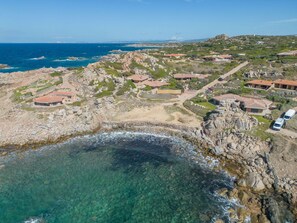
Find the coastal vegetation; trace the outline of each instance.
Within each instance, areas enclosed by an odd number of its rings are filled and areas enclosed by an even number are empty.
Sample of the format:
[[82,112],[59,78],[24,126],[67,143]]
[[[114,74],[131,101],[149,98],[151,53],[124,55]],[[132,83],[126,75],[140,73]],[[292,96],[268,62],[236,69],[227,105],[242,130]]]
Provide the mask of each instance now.
[[[122,130],[133,124],[138,125],[141,131],[151,125],[153,130],[162,131],[172,128],[174,133],[177,131],[186,132],[186,138],[202,141],[204,152],[227,164],[232,162],[236,167],[232,168],[239,180],[235,182],[237,192],[231,191],[226,192],[230,199],[236,198],[247,206],[246,211],[233,210],[234,215],[242,216],[241,223],[249,215],[258,222],[266,216],[265,196],[275,189],[275,181],[280,181],[278,191],[289,191],[293,202],[296,180],[296,175],[285,165],[296,166],[296,161],[289,158],[292,151],[289,146],[280,151],[277,146],[281,139],[295,145],[296,141],[295,136],[297,129],[295,117],[287,123],[285,131],[275,132],[270,129],[273,121],[289,109],[297,108],[297,93],[293,90],[271,88],[266,90],[248,87],[246,83],[254,79],[274,81],[280,79],[296,80],[296,57],[280,57],[279,53],[297,49],[297,37],[276,37],[241,36],[229,38],[215,38],[199,43],[176,43],[174,46],[106,56],[104,60],[82,67],[61,70],[43,69],[35,72],[25,72],[20,74],[2,75],[0,89],[2,122],[9,127],[0,140],[6,145],[12,144],[12,140],[16,140],[23,145],[32,141],[55,141],[77,134],[92,133],[105,124],[108,130],[115,128]],[[240,100],[224,103],[214,103],[214,97],[231,93],[237,97],[242,96],[255,99],[266,99],[272,103],[266,113],[253,114],[243,108]],[[62,98],[69,103],[64,105],[59,97],[58,105],[54,103],[47,107],[34,104],[34,98],[52,94],[55,90],[67,95]],[[283,169],[288,170],[288,176],[283,174]],[[248,193],[248,199],[243,198],[243,193]],[[238,70],[229,72],[243,64]],[[271,166],[277,171],[272,174]],[[21,122],[15,120],[16,115]],[[252,204],[257,210],[251,209]],[[266,154],[272,157],[270,161]],[[25,130],[20,132],[24,125]],[[286,132],[292,135],[286,136]],[[228,195],[234,192],[234,196]],[[273,193],[278,193],[276,189]]]

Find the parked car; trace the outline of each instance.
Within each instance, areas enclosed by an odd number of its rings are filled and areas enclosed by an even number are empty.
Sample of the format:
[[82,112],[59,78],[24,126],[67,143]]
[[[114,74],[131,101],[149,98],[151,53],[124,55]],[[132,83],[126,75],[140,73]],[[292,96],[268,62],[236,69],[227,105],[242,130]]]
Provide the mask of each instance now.
[[285,123],[285,119],[283,118],[278,118],[274,123],[272,127],[273,130],[280,131],[282,127],[283,127]]
[[290,120],[296,113],[297,112],[293,109],[289,109],[284,115],[284,117],[283,117],[285,120],[286,121]]

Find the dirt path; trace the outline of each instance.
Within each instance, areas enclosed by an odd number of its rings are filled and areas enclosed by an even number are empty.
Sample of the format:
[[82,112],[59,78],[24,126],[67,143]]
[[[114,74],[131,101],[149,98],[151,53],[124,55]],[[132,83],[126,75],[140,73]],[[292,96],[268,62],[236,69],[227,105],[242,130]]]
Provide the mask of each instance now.
[[237,72],[241,69],[249,64],[248,60],[230,71],[229,72],[222,75],[217,79],[210,83],[206,85],[202,88],[197,91],[193,91],[189,92],[181,97],[180,96],[181,103],[196,96],[196,95],[205,93],[206,90],[212,87],[213,87],[219,83],[222,83],[219,80],[220,78],[225,79],[229,77]]
[[275,131],[271,129],[269,129],[265,131],[272,134],[279,134],[290,137],[296,139],[297,137],[297,133],[293,131],[286,129],[282,129],[279,131]]

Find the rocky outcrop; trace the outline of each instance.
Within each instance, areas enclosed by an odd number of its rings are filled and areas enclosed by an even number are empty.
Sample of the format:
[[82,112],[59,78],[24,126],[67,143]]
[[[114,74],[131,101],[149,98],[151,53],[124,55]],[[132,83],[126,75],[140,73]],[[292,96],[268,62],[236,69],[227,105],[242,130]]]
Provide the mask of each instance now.
[[210,115],[204,125],[204,128],[208,136],[209,135],[215,135],[221,132],[224,130],[245,131],[251,130],[253,127],[258,125],[258,120],[253,117],[252,117],[245,113],[239,108],[237,104],[233,103],[232,104],[228,104],[224,105],[216,110],[211,114]]
[[6,64],[0,64],[0,69],[5,69],[10,67]]
[[280,72],[276,71],[270,71],[256,70],[252,70],[247,72],[243,75],[247,78],[276,78],[281,77],[284,75]]

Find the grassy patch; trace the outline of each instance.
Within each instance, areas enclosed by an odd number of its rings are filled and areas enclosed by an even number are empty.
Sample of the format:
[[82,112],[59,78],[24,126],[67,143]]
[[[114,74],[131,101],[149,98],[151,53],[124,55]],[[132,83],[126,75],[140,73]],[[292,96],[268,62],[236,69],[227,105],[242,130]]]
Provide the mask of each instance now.
[[180,114],[191,115],[188,111],[184,109],[177,106],[165,106],[164,109],[165,109],[167,113],[171,114],[177,112],[182,113]]
[[215,108],[217,107],[209,102],[198,102],[197,104],[204,107],[205,108],[210,111],[217,109]]
[[272,122],[271,120],[267,119],[262,116],[253,115],[253,117],[254,117],[258,120],[259,124],[258,126],[253,129],[252,130],[250,133],[251,135],[256,137],[262,140],[267,140],[268,138],[272,138],[272,136],[271,134],[266,132],[267,129],[269,129]]
[[102,82],[100,82],[98,83],[95,89],[96,92],[100,90],[102,88],[107,88],[107,90],[112,92],[113,91],[115,90],[115,86],[116,87],[114,82],[112,81],[114,80],[106,80]]
[[51,73],[50,76],[53,77],[61,77],[63,74],[63,72],[59,72],[58,71]]
[[[208,107],[203,106],[203,107],[188,100],[189,101],[184,102],[184,107],[185,107],[197,115],[201,117],[201,119],[205,118],[210,112],[214,110],[215,109],[210,109],[211,107],[209,104]],[[199,102],[202,103],[209,103],[207,102]]]
[[125,82],[123,86],[117,91],[116,95],[121,96],[119,95],[124,95],[124,94],[132,89],[135,89],[136,87],[134,83],[130,80],[126,81],[128,82]]
[[95,95],[97,98],[101,98],[109,96],[110,96],[114,93],[111,91],[106,90],[104,91],[103,91]]

